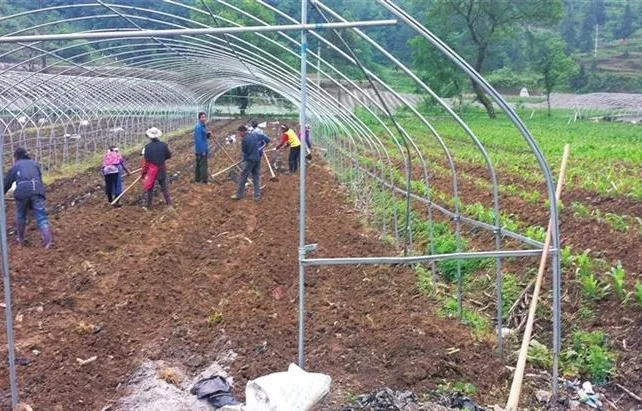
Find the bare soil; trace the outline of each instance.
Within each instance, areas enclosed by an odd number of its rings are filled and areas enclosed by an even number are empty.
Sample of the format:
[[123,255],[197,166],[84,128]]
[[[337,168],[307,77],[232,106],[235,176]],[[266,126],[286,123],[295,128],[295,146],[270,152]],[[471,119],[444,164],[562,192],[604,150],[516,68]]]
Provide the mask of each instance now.
[[[126,394],[122,386],[142,361],[161,359],[176,362],[195,373],[216,360],[219,353],[232,349],[238,354],[229,372],[237,381],[236,394],[242,394],[245,381],[270,372],[281,371],[297,358],[298,230],[298,182],[295,176],[280,176],[277,182],[268,181],[266,166],[262,178],[266,185],[261,202],[255,203],[248,197],[235,203],[229,199],[236,185],[221,178],[208,186],[192,184],[193,158],[189,134],[170,143],[176,155],[169,163],[175,207],[167,210],[158,197],[152,212],[144,212],[138,205],[140,187],[127,196],[124,208],[112,209],[102,194],[100,176],[92,172],[51,185],[48,200],[55,241],[53,250],[41,250],[35,229],[28,233],[33,246],[22,248],[11,245],[10,258],[17,351],[22,364],[18,368],[21,399],[39,410],[99,410]],[[473,340],[469,330],[453,321],[435,318],[431,302],[416,290],[416,274],[406,267],[361,266],[308,268],[306,280],[306,366],[311,370],[326,373],[333,377],[333,396],[338,402],[343,394],[366,392],[382,386],[425,392],[446,380],[472,382],[478,389],[478,401],[492,403],[507,386],[508,373],[490,343]],[[310,167],[307,195],[308,242],[320,244],[316,256],[356,256],[393,255],[397,250],[381,242],[361,221],[333,174],[318,161]],[[0,408],[8,409],[8,372],[0,373]],[[221,153],[209,163],[212,173],[230,163]],[[228,134],[238,123],[215,123],[214,129]],[[98,356],[95,362],[81,367],[76,358],[85,359]],[[2,351],[0,362],[6,365],[6,352]],[[446,354],[454,346],[459,352]],[[9,232],[14,227],[9,215]]]

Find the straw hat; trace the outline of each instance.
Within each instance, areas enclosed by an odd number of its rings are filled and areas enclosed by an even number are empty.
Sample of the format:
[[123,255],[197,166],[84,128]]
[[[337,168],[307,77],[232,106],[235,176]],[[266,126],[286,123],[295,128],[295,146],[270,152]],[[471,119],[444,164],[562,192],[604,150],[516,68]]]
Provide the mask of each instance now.
[[147,137],[151,139],[157,139],[161,137],[163,133],[162,132],[162,131],[155,127],[149,128],[146,132]]

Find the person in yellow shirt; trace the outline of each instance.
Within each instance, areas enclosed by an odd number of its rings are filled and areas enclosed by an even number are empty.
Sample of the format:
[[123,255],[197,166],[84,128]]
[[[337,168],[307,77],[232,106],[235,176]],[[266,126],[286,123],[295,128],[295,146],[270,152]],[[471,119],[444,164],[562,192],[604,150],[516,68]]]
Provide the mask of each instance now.
[[293,173],[297,170],[300,159],[301,143],[295,132],[286,125],[282,123],[281,128],[282,134],[280,143],[276,146],[276,150],[278,150],[286,145],[290,147],[288,162],[289,166],[289,173]]

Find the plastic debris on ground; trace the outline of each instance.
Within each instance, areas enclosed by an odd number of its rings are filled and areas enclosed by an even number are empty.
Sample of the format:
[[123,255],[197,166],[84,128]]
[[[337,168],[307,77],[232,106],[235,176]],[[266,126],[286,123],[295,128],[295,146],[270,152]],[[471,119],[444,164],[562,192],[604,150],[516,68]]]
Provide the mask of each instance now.
[[210,405],[217,409],[225,406],[241,404],[231,393],[229,384],[225,378],[219,375],[215,375],[200,380],[191,388],[190,393],[197,396],[198,399],[206,401]]
[[294,364],[290,364],[288,371],[269,374],[247,382],[246,388],[246,405],[225,406],[219,411],[307,411],[320,401],[330,390],[331,378],[324,374],[306,372]]
[[591,383],[588,380],[581,384],[579,380],[574,381],[565,381],[564,386],[568,391],[575,394],[575,399],[584,404],[594,409],[600,410],[603,409],[603,404],[600,399],[601,394],[596,393]]
[[421,401],[416,394],[410,391],[396,391],[386,387],[369,394],[357,396],[357,399],[350,404],[339,408],[339,411],[446,411],[456,409],[463,409],[473,411],[484,411],[482,407],[477,406],[472,400],[459,393],[455,393],[434,397],[427,401]]

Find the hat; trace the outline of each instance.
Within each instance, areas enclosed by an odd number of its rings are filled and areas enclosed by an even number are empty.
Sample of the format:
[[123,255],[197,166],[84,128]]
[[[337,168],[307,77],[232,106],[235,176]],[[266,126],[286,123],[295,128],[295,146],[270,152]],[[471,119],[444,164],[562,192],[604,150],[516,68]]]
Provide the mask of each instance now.
[[155,127],[149,128],[146,132],[147,137],[151,139],[157,139],[161,137],[163,133],[162,132],[162,131]]

